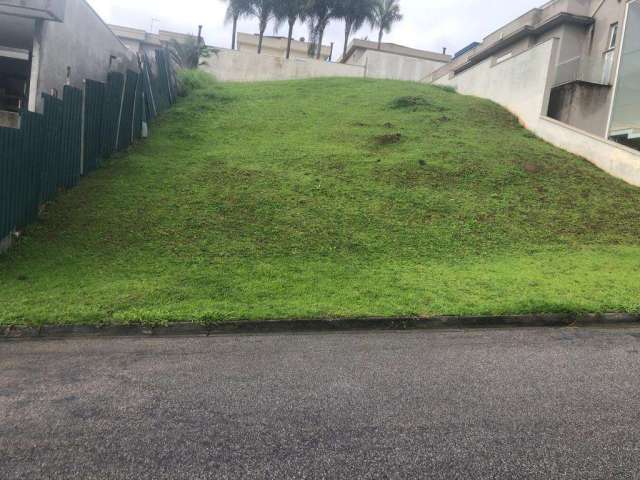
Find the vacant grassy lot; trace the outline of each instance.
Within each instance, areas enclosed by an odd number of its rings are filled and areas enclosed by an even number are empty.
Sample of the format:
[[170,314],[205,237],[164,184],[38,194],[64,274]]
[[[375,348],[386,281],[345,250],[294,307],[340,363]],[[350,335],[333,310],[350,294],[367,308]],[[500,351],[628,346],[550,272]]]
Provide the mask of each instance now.
[[428,86],[401,82],[336,79],[243,85],[211,84],[195,90],[155,125],[152,138],[111,162],[50,205],[40,223],[29,228],[15,249],[0,259],[0,324],[202,321],[296,317],[342,317],[368,315],[493,314],[540,312],[636,312],[640,310],[640,191],[604,174],[585,161],[545,144],[520,127],[512,116],[494,104]]

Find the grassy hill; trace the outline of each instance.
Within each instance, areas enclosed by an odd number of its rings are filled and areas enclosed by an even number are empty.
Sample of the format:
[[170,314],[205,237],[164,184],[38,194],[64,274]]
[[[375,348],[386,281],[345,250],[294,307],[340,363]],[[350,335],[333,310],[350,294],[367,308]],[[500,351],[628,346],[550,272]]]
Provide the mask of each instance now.
[[14,250],[0,258],[0,324],[76,323],[115,323],[376,315],[480,314],[640,311],[640,190],[610,177],[583,160],[544,143],[519,126],[511,115],[493,103],[425,85],[401,82],[334,79],[241,85],[208,83],[191,76],[191,94],[158,122],[151,139],[117,158],[50,205],[40,223],[29,228]]

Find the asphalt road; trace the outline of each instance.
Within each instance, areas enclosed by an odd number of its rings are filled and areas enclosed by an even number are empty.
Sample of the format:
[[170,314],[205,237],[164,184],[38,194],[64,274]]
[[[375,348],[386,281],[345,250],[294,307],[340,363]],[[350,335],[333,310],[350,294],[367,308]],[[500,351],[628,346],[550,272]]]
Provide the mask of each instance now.
[[253,336],[222,336],[207,338],[127,338],[0,342],[0,479],[47,478],[109,479],[340,478],[507,478],[640,479],[640,328],[632,329],[545,329]]

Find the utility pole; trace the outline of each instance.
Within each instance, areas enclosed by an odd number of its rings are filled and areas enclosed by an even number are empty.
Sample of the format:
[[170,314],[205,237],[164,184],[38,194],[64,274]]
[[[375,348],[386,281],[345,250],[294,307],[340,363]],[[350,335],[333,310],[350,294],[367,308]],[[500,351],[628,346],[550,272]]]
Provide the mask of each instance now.
[[153,34],[157,32],[154,31],[155,29],[154,25],[157,23],[159,26],[160,22],[160,20],[155,18],[152,18],[151,21],[150,32],[148,32]]
[[196,68],[198,68],[202,46],[203,41],[202,38],[202,33],[203,25],[199,25],[198,27],[197,46],[197,55]]

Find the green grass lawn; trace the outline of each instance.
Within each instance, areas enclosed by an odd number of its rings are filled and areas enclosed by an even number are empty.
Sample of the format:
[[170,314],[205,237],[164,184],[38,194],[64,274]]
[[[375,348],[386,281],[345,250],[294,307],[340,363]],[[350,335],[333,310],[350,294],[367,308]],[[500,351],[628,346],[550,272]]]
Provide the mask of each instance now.
[[509,314],[567,312],[640,312],[640,191],[603,173],[585,161],[546,144],[519,126],[514,117],[493,103],[424,85],[402,82],[343,79],[324,79],[260,84],[202,84],[153,126],[152,137],[83,180],[80,186],[59,196],[49,207],[39,223],[28,228],[16,247],[0,258],[0,324],[149,323],[251,319],[452,314]]

